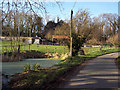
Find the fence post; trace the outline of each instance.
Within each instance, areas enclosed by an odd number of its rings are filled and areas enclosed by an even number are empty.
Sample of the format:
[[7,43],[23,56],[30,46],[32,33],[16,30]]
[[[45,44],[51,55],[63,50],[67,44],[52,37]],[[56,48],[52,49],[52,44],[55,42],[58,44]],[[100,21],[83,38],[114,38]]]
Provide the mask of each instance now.
[[24,52],[25,50],[25,44],[24,46]]
[[4,57],[4,48],[2,46],[2,53]]
[[6,47],[6,53],[7,51],[7,45]]
[[65,54],[65,48],[63,48],[63,54]]
[[8,59],[8,54],[7,47],[6,45],[6,56]]
[[47,47],[45,45],[46,52],[47,54]]
[[56,53],[56,48],[54,48],[54,53]]
[[14,51],[14,45],[13,47],[13,53]]
[[39,44],[37,44],[37,51],[39,51]]
[[30,50],[30,43],[29,45],[29,52]]
[[47,53],[49,53],[48,46],[47,48]]

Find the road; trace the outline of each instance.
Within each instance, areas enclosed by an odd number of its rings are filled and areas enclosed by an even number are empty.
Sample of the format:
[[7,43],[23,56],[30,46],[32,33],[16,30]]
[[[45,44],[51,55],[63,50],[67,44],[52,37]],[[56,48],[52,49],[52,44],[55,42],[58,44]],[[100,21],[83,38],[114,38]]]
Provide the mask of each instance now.
[[118,56],[118,53],[111,53],[113,54],[108,54],[101,56],[97,56],[99,57],[95,58],[88,63],[85,67],[85,68],[79,71],[76,75],[72,77],[69,81],[65,82],[65,85],[62,87],[67,88],[118,88],[118,80],[119,82],[118,74],[119,76],[118,71],[118,69],[115,63],[115,58],[119,57]]

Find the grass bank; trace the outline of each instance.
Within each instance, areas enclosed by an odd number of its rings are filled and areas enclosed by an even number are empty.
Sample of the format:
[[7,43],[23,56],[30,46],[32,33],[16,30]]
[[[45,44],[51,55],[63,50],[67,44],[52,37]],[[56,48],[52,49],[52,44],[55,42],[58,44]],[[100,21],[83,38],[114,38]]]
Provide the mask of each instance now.
[[58,86],[54,85],[60,78],[61,77],[66,74],[72,70],[73,70],[73,68],[80,65],[86,61],[87,61],[97,56],[105,54],[120,51],[117,49],[110,49],[110,50],[94,51],[94,53],[92,52],[87,55],[80,55],[72,58],[72,61],[70,58],[66,58],[68,59],[63,60],[59,63],[58,64],[46,69],[40,69],[37,71],[29,71],[18,74],[13,77],[15,77],[9,84],[10,88],[39,88],[39,89],[43,88],[41,89],[46,88],[54,88]]

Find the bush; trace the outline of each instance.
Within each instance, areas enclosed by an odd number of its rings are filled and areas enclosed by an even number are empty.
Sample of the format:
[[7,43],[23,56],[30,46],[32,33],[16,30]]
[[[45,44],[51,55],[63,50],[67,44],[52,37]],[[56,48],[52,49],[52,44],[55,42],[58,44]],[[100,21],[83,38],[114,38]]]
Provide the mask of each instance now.
[[38,70],[40,67],[41,66],[37,63],[33,65],[33,69],[34,71],[38,71]]
[[31,68],[30,64],[26,64],[24,67],[24,71],[28,71],[32,69]]
[[[74,56],[78,55],[78,51],[79,52],[81,48],[83,43],[85,43],[85,39],[87,38],[83,37],[80,38],[78,34],[74,33],[72,33],[72,55]],[[68,47],[69,49],[70,47],[70,42],[66,42],[66,43]]]
[[28,71],[33,69],[34,71],[38,71],[39,68],[40,70],[40,66],[37,62],[36,64],[33,64],[32,69],[30,64],[26,64],[24,67],[24,71]]
[[85,55],[84,49],[83,51],[82,49],[79,51],[80,55]]

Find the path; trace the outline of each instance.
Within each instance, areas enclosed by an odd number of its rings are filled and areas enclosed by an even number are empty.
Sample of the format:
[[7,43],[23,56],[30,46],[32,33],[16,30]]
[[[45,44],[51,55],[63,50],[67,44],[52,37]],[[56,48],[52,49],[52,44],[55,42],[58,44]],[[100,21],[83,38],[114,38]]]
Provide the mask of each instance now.
[[77,75],[73,76],[70,80],[66,82],[64,88],[118,88],[118,71],[117,66],[116,66],[114,61],[116,57],[117,58],[118,57],[118,53],[111,53],[113,54],[109,54],[101,56],[100,56],[92,60],[86,65],[84,69],[79,71]]

